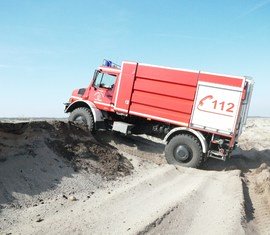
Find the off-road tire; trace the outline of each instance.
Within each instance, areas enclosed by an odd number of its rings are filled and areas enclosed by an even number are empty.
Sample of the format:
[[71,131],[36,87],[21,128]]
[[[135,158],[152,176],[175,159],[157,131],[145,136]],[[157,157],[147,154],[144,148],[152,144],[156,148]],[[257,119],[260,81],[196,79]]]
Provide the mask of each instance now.
[[[180,134],[181,135],[174,136],[165,147],[165,155],[166,159],[169,164],[179,165],[187,167],[198,168],[201,164],[203,160],[203,154],[201,145],[198,139],[192,135]],[[177,155],[176,150],[180,148],[180,146],[183,146],[184,150],[189,152],[188,153],[189,155],[188,159],[182,161],[178,159],[177,160]]]
[[94,119],[92,114],[90,110],[91,109],[89,109],[85,107],[80,107],[75,109],[71,112],[69,118],[67,119],[71,122],[77,123],[76,120],[76,119],[81,118],[83,123],[87,126],[90,132],[93,132],[94,130]]

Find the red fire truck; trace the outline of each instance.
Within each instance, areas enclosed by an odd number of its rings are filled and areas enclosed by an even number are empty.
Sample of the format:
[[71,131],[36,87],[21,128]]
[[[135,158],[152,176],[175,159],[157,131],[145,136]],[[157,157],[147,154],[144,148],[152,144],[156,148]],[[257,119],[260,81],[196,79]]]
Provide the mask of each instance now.
[[246,121],[253,87],[253,79],[242,76],[235,76],[174,68],[124,61],[120,67],[110,61],[104,60],[103,66],[98,67],[89,86],[85,88],[74,90],[64,111],[69,114],[69,121],[87,124],[90,131],[105,129],[121,132],[125,134],[146,134],[163,138],[166,145],[165,154],[168,163],[191,167],[197,167],[209,157],[225,160],[230,155],[236,144],[239,136]]

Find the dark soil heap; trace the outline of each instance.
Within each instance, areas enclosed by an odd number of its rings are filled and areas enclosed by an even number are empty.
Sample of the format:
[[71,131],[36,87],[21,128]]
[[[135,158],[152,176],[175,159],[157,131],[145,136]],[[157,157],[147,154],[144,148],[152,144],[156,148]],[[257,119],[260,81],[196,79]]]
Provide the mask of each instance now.
[[100,174],[102,177],[110,180],[120,176],[124,176],[130,174],[133,167],[129,160],[123,156],[113,147],[104,143],[98,143],[93,136],[89,133],[85,127],[78,126],[71,123],[68,123],[57,121],[52,122],[41,121],[37,122],[11,123],[0,123],[0,163],[10,157],[18,156],[26,154],[35,157],[42,151],[44,152],[44,146],[52,150],[61,158],[65,158],[67,160],[67,164],[71,164],[75,171],[85,171],[96,174]]

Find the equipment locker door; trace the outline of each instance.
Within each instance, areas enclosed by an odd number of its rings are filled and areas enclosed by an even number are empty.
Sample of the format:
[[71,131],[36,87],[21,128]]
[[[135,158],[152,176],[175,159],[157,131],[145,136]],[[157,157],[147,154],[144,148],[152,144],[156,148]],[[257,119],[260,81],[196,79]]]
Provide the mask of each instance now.
[[228,135],[233,135],[241,103],[242,89],[238,87],[228,86],[217,84],[205,82],[198,82],[198,86],[196,94],[196,99],[194,103],[192,117],[191,116],[190,126],[195,127],[206,130]]

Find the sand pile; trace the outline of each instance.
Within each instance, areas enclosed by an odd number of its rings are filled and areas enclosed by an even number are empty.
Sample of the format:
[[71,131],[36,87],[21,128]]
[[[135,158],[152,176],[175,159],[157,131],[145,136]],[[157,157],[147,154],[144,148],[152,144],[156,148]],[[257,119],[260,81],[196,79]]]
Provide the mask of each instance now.
[[[61,122],[35,122],[16,124],[0,124],[0,233],[25,234],[72,233],[83,234],[112,233],[135,234],[148,231],[149,225],[153,227],[149,234],[209,233],[209,227],[212,233],[237,234],[270,234],[270,118],[248,119],[247,127],[239,140],[240,147],[227,162],[212,159],[200,170],[183,168],[179,169],[162,163],[164,146],[152,139],[143,139],[138,136],[125,137],[107,133],[96,133],[94,138],[83,128]],[[132,167],[127,159],[117,153],[116,148],[128,158],[132,158],[135,169],[129,177],[123,177],[113,181],[104,179],[114,179],[119,176],[129,174]],[[155,164],[151,163],[151,158]]]
[[[64,157],[64,163],[73,167],[75,171],[86,171],[91,173],[98,174],[107,179],[114,179],[119,176],[124,176],[130,174],[132,166],[126,158],[119,154],[117,150],[110,146],[101,143],[97,143],[94,138],[90,135],[88,131],[81,127],[71,124],[58,121],[50,122],[40,121],[42,122],[8,123],[0,123],[0,167],[4,168],[9,166],[11,171],[19,166],[22,172],[27,168],[32,167],[33,175],[28,175],[30,181],[34,180],[37,168],[35,164],[41,164],[43,169],[52,169],[45,171],[50,172]],[[57,167],[59,171],[66,166],[62,165]],[[9,161],[14,161],[14,166],[9,165]],[[0,180],[5,176],[0,173]]]
[[[265,198],[265,199],[269,199],[270,193],[270,167],[263,163],[263,164],[253,172],[250,174],[253,175],[255,178],[254,187],[255,191],[257,194],[261,194],[266,197]],[[270,200],[269,202],[268,201],[270,207]]]
[[268,118],[249,118],[247,122],[243,132],[239,140],[239,144],[242,150],[256,150],[261,151],[270,149],[270,119]]

